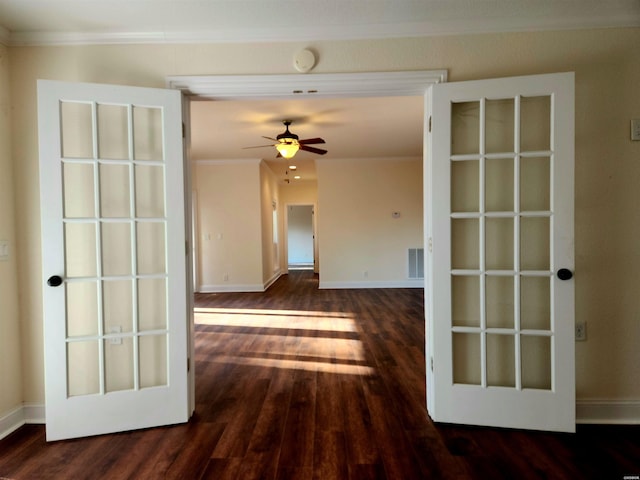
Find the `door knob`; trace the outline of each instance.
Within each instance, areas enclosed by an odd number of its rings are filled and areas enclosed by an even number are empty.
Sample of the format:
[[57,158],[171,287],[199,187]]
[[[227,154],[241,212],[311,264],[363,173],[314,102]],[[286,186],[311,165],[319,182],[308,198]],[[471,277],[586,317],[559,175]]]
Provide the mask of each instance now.
[[47,281],[47,284],[52,287],[56,287],[60,286],[63,282],[63,280],[59,275],[55,275],[50,277]]
[[564,268],[560,268],[557,273],[557,277],[561,280],[568,280],[572,278],[573,276],[573,272],[572,274],[571,270]]

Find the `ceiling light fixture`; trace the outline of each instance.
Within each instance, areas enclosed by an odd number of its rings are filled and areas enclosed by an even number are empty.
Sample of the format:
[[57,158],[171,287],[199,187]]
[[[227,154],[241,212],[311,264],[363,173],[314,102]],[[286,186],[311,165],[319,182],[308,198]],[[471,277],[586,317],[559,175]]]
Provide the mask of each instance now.
[[292,158],[296,154],[299,149],[299,144],[297,139],[282,139],[278,138],[279,143],[276,144],[276,148],[282,157],[287,159]]
[[291,170],[296,170],[297,168],[297,166],[295,165],[290,165],[289,168]]
[[297,152],[300,147],[298,135],[292,134],[289,130],[289,126],[292,122],[290,120],[286,120],[282,122],[286,128],[284,133],[280,134],[276,137],[278,144],[276,144],[276,148],[282,157],[288,159],[293,157]]

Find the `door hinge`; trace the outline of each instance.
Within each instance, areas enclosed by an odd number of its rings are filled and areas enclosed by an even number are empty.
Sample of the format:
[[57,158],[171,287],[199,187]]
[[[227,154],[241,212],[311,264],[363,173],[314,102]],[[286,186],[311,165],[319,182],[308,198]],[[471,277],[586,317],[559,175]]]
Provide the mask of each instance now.
[[430,357],[430,368],[433,373],[434,370],[434,361],[433,357]]
[[190,372],[190,359],[188,356],[187,361],[187,372]]
[[428,250],[429,252],[433,252],[433,241],[432,237],[429,237],[428,242]]
[[432,118],[430,115],[428,122],[428,132],[431,133],[432,129]]
[[188,241],[185,241],[185,255],[189,255],[190,250],[189,243]]
[[186,126],[184,122],[182,122],[182,137],[183,139],[186,138]]

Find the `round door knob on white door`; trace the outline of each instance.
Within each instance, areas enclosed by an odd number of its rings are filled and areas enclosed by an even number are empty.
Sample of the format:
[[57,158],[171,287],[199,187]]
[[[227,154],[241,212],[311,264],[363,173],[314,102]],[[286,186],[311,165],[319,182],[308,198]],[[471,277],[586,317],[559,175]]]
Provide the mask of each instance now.
[[558,270],[557,275],[560,280],[568,280],[572,278],[573,274],[570,269],[562,268]]
[[63,282],[63,280],[60,276],[56,275],[50,277],[47,281],[47,285],[52,287],[56,287],[60,286]]

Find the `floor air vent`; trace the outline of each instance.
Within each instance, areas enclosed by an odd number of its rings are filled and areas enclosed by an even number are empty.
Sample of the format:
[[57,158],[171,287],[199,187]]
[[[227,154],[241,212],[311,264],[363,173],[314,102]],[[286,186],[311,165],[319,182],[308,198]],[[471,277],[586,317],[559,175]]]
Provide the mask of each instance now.
[[408,279],[424,279],[424,248],[409,248],[408,251]]

